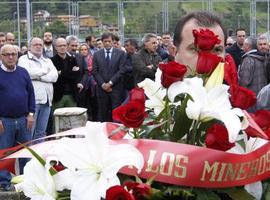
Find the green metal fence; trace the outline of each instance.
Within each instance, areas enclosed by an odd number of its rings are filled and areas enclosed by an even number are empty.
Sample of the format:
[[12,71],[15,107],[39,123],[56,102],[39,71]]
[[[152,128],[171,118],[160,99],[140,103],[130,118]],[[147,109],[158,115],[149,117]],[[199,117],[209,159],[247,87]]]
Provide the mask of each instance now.
[[147,32],[151,32],[159,34],[165,31],[173,32],[176,23],[180,17],[189,12],[197,10],[207,10],[215,13],[221,17],[225,26],[229,34],[237,28],[241,27],[245,28],[250,35],[255,36],[260,33],[268,32],[269,28],[269,14],[270,0],[174,0],[122,0],[78,1],[73,0],[65,1],[53,1],[34,0],[30,1],[28,10],[29,14],[27,19],[27,1],[13,0],[15,1],[0,2],[0,31],[5,32],[14,32],[19,43],[24,43],[31,36],[42,36],[44,31],[51,31],[56,35],[64,35],[73,34],[78,36],[83,40],[87,35],[92,34],[98,36],[103,32],[108,30],[115,32],[120,36],[123,41],[126,38],[135,38],[139,39]]

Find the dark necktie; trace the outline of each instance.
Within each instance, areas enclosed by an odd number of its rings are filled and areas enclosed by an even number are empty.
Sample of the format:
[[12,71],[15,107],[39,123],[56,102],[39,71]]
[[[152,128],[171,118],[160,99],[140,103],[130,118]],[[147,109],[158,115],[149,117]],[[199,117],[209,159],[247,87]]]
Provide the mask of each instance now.
[[106,65],[109,66],[110,66],[110,51],[108,50],[106,50]]

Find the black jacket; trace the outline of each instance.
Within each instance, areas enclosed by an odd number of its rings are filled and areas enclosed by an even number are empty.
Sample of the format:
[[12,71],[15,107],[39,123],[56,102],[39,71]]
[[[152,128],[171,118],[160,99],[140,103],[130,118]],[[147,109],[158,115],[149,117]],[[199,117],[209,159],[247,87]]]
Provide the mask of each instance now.
[[[149,78],[153,80],[155,79],[155,74],[158,67],[158,65],[162,60],[162,58],[156,53],[151,54],[144,48],[139,51],[139,52],[134,54],[132,57],[133,75],[134,75],[135,83],[136,84],[142,81],[146,78]],[[153,65],[153,67],[151,69],[147,67],[149,65]]]
[[226,53],[232,54],[231,55],[233,58],[235,62],[237,68],[238,70],[238,68],[241,63],[241,59],[244,53],[245,52],[241,49],[239,47],[236,42],[232,45],[232,46],[227,49],[226,48]]
[[80,81],[80,74],[81,74],[80,70],[76,71],[71,70],[74,66],[78,66],[77,63],[76,58],[67,54],[65,59],[61,58],[58,54],[51,58],[51,59],[56,68],[58,72],[60,71],[58,79],[56,83],[54,83],[54,93],[53,102],[57,102],[60,101],[63,95],[68,94],[73,96],[75,101],[77,100],[77,91],[78,93],[77,85]]

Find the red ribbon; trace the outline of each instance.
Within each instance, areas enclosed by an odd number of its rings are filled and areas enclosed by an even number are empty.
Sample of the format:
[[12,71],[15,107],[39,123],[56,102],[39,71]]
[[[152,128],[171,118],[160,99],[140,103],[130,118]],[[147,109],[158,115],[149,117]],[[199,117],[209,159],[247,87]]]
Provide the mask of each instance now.
[[[269,142],[260,148],[248,154],[244,154],[238,155],[201,147],[164,141],[152,140],[143,140],[115,140],[114,143],[128,143],[136,147],[141,152],[144,157],[145,165],[142,171],[138,176],[142,178],[150,178],[155,176],[155,180],[160,182],[178,185],[198,187],[213,188],[231,187],[244,185],[269,178],[270,174],[270,142]],[[125,174],[134,175],[135,171],[129,168],[125,168],[120,171]]]
[[[248,154],[234,154],[202,147],[165,141],[141,139],[121,139],[126,133],[120,130],[120,136],[116,134],[112,137],[111,144],[120,144],[127,143],[136,147],[142,154],[144,158],[145,164],[139,176],[139,177],[148,179],[154,177],[156,181],[175,185],[212,188],[232,187],[244,185],[269,178],[270,174],[270,141],[258,149]],[[0,161],[0,169],[6,169],[10,170],[14,166],[13,160],[9,159]],[[0,153],[1,158],[6,157],[7,152],[20,150],[21,146],[17,146],[7,150],[1,150]],[[121,172],[128,175],[135,175],[137,170],[126,167],[120,170]],[[115,124],[107,124],[108,132],[120,126]],[[69,134],[74,135],[74,132],[80,132],[75,130]]]

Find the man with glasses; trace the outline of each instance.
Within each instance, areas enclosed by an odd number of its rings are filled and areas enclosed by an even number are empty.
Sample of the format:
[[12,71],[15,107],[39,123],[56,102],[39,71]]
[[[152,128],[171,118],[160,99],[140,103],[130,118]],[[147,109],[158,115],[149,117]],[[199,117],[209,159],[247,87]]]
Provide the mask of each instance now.
[[[34,121],[35,103],[35,99],[33,86],[30,79],[29,75],[25,69],[16,65],[18,57],[17,49],[14,45],[6,44],[1,48],[0,52],[2,60],[2,63],[0,67],[0,135],[0,149],[4,149],[12,147],[31,140],[31,129]],[[0,189],[5,191],[10,190],[10,183],[11,177],[10,173],[6,170],[0,170]],[[27,159],[19,159],[20,173],[23,173],[23,168],[27,161]]]
[[55,43],[56,45],[57,55],[51,58],[51,59],[57,70],[59,75],[58,79],[54,85],[53,108],[53,109],[67,107],[72,107],[76,106],[76,96],[78,88],[77,87],[78,82],[79,84],[80,78],[80,69],[77,63],[76,58],[67,53],[67,41],[63,38],[58,38]]
[[18,65],[24,68],[28,71],[34,87],[36,103],[35,119],[35,123],[33,127],[32,133],[33,139],[43,138],[47,134],[45,134],[52,103],[53,95],[53,83],[57,81],[58,75],[57,71],[51,60],[48,58],[43,56],[43,42],[41,38],[35,37],[29,41],[28,47],[29,45],[29,50],[26,55],[24,55],[19,58]]
[[226,47],[224,48],[228,48],[232,46],[235,42],[232,37],[228,37],[226,40]]

